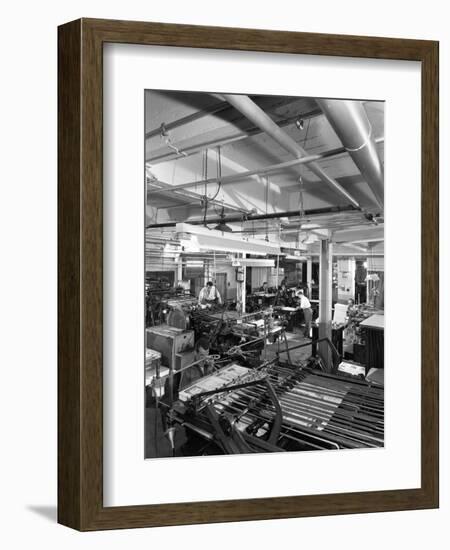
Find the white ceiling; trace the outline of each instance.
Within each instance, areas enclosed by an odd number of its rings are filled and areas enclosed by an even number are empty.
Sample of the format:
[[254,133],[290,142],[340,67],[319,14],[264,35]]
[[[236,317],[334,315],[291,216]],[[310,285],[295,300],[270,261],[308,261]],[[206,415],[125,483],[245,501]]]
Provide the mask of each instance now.
[[[291,160],[295,158],[269,136],[258,129],[240,113],[217,96],[205,93],[146,91],[145,132],[156,134],[146,139],[145,146],[148,173],[164,186],[171,186],[218,176],[219,155],[216,144],[220,142],[220,165],[222,177]],[[207,217],[216,217],[223,202],[226,214],[235,215],[236,207],[258,213],[299,210],[301,197],[299,178],[302,177],[303,205],[304,210],[334,206],[347,206],[348,200],[313,174],[305,163],[266,176],[257,175],[222,185],[218,192],[218,183],[208,183],[206,194],[216,199],[217,203],[209,205]],[[310,155],[342,147],[341,142],[313,98],[301,98],[266,96],[251,96],[253,100],[294,140]],[[205,185],[198,185],[188,190],[148,196],[148,222],[199,220],[204,215],[199,198],[205,193]],[[342,154],[317,161],[322,169],[355,198],[364,210],[375,213],[380,211],[369,187],[348,153]],[[373,138],[384,138],[384,102],[365,102],[364,107],[371,125]],[[193,115],[193,119],[168,130],[168,136],[161,136],[160,129],[162,124],[167,125]],[[357,228],[359,219],[366,230],[371,227],[363,217],[352,215],[352,225]],[[252,223],[253,229],[280,226],[279,222]],[[382,141],[377,146],[378,155],[383,163],[384,146]],[[222,107],[217,113],[204,113],[213,106]],[[303,119],[303,129],[298,129],[295,119]],[[206,150],[208,150],[207,174],[205,168]],[[148,190],[155,191],[156,186],[149,185]],[[240,224],[242,230],[249,224]]]

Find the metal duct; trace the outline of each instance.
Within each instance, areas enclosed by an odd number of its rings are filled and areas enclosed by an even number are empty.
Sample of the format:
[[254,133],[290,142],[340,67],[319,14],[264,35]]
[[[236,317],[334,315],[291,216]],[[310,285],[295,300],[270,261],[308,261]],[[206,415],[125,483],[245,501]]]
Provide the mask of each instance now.
[[377,151],[371,125],[361,101],[339,100],[321,99],[317,102],[342,143],[360,171],[373,193],[379,206],[383,209],[384,187],[383,169]]
[[[223,94],[222,96],[236,109],[281,145],[284,149],[292,154],[298,159],[308,155],[306,151],[271,119],[266,113],[247,96],[243,95]],[[309,169],[323,181],[346,198],[354,206],[359,208],[359,203],[335,180],[326,174],[324,170],[315,162],[308,163]]]

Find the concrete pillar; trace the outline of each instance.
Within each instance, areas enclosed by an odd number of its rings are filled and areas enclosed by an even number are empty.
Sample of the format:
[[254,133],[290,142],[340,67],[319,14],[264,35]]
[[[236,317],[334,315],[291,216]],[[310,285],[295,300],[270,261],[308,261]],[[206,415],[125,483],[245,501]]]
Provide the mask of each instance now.
[[[242,281],[237,281],[236,284],[237,307],[239,313],[244,314],[246,310],[246,267],[244,266],[238,269],[241,269],[243,274]],[[242,258],[246,258],[246,254],[242,254]]]
[[312,257],[308,257],[307,260],[307,280],[308,296],[310,300],[312,296]]
[[210,269],[209,260],[204,260],[204,286],[206,286],[206,284],[210,279]]
[[[246,311],[246,279],[247,269],[245,265],[243,268],[243,278],[241,294],[242,302],[242,313],[244,314]],[[243,258],[245,258],[247,254],[243,253]]]
[[[331,342],[332,338],[332,327],[331,325],[332,319],[332,245],[330,239],[322,239],[320,243],[320,264],[319,287],[319,338],[328,338]],[[319,353],[326,362],[330,370],[332,365],[332,356],[328,344],[325,342],[319,345]]]
[[176,284],[178,284],[183,280],[182,269],[182,260],[180,256],[177,261],[176,278]]

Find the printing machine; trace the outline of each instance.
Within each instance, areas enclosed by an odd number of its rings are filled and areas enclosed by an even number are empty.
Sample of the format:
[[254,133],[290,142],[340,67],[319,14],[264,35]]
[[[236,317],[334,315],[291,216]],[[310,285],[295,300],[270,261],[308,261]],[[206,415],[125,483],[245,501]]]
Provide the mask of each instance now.
[[180,391],[179,398],[169,410],[166,417],[168,438],[174,442],[174,432],[182,426],[198,445],[197,450],[191,449],[192,454],[202,454],[301,451],[327,449],[383,447],[384,441],[384,412],[383,389],[361,380],[344,378],[311,368],[312,363],[307,362],[297,365],[275,359],[264,363],[255,368],[248,368],[233,360]]
[[275,301],[277,297],[278,293],[277,289],[270,288],[267,292],[261,291],[256,291],[251,293],[247,295],[246,300],[246,308],[248,312],[254,312],[274,305]]
[[[172,324],[181,328],[188,328],[190,311],[198,306],[198,300],[189,294],[183,286],[171,287],[166,281],[160,282],[152,282],[146,285],[146,326],[154,326],[162,324]],[[177,318],[176,323],[186,324],[181,326],[174,324],[174,320],[170,321],[169,317]],[[184,322],[181,314],[179,313],[184,313]]]
[[147,350],[153,350],[159,353],[161,365],[168,368],[167,379],[168,385],[167,390],[169,402],[172,403],[177,391],[177,387],[179,379],[179,374],[185,366],[194,362],[194,331],[166,325],[153,326],[146,329],[146,344]]
[[[261,353],[265,346],[267,341],[274,341],[279,335],[283,329],[282,325],[276,320],[272,318],[271,311],[259,312],[240,316],[234,311],[223,311],[219,313],[212,313],[208,310],[202,310],[195,307],[195,303],[189,299],[173,298],[172,308],[166,315],[167,323],[146,328],[146,343],[147,353],[151,350],[160,353],[160,365],[168,369],[166,375],[168,384],[164,391],[170,404],[177,397],[180,375],[185,366],[193,363],[195,342],[202,336],[207,336],[210,343],[210,353],[222,357],[238,356],[243,364],[254,366],[260,363]],[[183,308],[184,303],[190,310],[188,314],[187,309]]]
[[[202,336],[208,336],[210,343],[210,353],[216,353],[222,356],[230,349],[244,343],[256,343],[253,347],[258,356],[264,345],[264,338],[274,341],[282,332],[284,324],[274,317],[271,308],[265,310],[261,310],[246,314],[240,314],[234,311],[211,312],[207,310],[196,310],[191,312],[191,319],[192,327],[195,333],[196,340]],[[247,351],[250,351],[251,347],[247,347]]]

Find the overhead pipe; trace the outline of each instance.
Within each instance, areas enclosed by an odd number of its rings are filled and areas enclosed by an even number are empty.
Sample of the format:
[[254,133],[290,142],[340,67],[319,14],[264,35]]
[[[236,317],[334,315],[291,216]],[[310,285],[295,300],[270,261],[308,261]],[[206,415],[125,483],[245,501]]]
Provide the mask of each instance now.
[[[167,205],[158,207],[159,209],[170,208],[176,208],[185,207],[194,204],[200,205],[202,200],[204,200],[204,196],[194,192],[186,191],[183,193],[172,190],[170,184],[164,184],[170,187],[162,187],[155,190],[147,190],[147,196],[157,193],[173,193],[177,199],[186,199],[190,201],[177,206]],[[208,203],[230,210],[244,213],[248,213],[249,209],[241,207],[216,199],[212,199],[208,198]],[[156,184],[153,180],[150,185],[162,184],[161,180],[157,180]]]
[[[306,151],[282,129],[257,105],[246,95],[222,94],[225,99],[236,109],[281,145],[284,149],[292,154],[299,159],[309,155]],[[361,208],[356,199],[349,193],[335,180],[326,174],[326,172],[315,162],[311,162],[308,166],[310,170],[324,182],[342,195],[356,208]]]
[[341,153],[345,153],[345,148],[340,148],[322,153],[311,155],[280,163],[242,172],[219,178],[210,178],[203,180],[192,181],[177,185],[164,189],[163,188],[150,191],[151,194],[169,193],[173,191],[184,189],[200,185],[206,185],[215,183],[223,185],[231,183],[257,175],[266,175],[302,164],[306,164],[321,159],[336,155]]
[[[228,137],[210,140],[205,142],[197,143],[191,146],[182,148],[184,156],[190,156],[199,152],[207,148],[212,148],[236,142],[261,134],[262,130],[258,126],[253,126],[244,131],[229,135]],[[179,155],[172,151],[160,154],[157,156],[146,158],[146,162],[154,164],[174,159]],[[301,114],[301,118],[305,121],[312,118],[324,114],[317,106],[315,109]],[[277,124],[281,127],[287,126],[298,120],[298,114],[281,120],[277,120]],[[228,107],[231,108],[229,104],[227,103]]]
[[318,99],[316,101],[349,154],[362,174],[374,195],[379,206],[383,209],[384,187],[383,169],[378,154],[371,124],[368,118],[362,102],[358,101],[325,99]]
[[[184,190],[177,191],[169,184],[160,180],[146,167],[146,180],[147,184],[158,188],[154,191],[162,192],[167,190],[174,194],[178,198],[183,198],[196,200],[200,203],[204,199],[203,195],[197,193],[192,191]],[[226,203],[224,201],[213,199],[208,199],[209,203],[215,205],[223,207],[231,210],[246,213],[250,210]],[[154,192],[148,189],[147,189],[147,197]]]
[[[305,210],[301,214],[299,210],[279,212],[263,214],[250,214],[246,216],[227,216],[225,220],[227,223],[239,223],[245,221],[250,221],[274,219],[297,216],[301,215],[304,217],[326,214],[332,214],[359,210],[351,205],[340,207],[336,206]],[[204,220],[184,220],[184,222],[194,225],[213,224],[217,224],[224,221],[222,217],[217,217]],[[155,228],[174,227],[180,221],[174,221],[155,224],[150,224],[145,227],[147,228]]]
[[[147,194],[166,194],[177,190],[186,189],[191,187],[211,184],[215,183],[223,185],[231,183],[257,175],[266,175],[299,165],[305,164],[309,164],[313,162],[341,154],[346,152],[344,146],[319,153],[309,155],[292,160],[263,167],[218,178],[209,178],[205,180],[198,180],[159,189],[152,190]],[[374,140],[378,143],[384,141],[383,136]]]
[[[225,110],[229,107],[227,102],[222,101],[222,102],[211,105],[172,122],[164,124],[164,130],[169,131],[173,129],[181,126],[195,121],[206,116],[213,115]],[[162,126],[159,127],[147,132],[145,135],[146,140],[161,134]]]
[[[196,121],[207,116],[215,115],[216,114],[229,109],[229,103],[222,98],[219,94],[211,94],[212,96],[217,98],[221,102],[212,104],[190,114],[168,123],[163,123],[164,130],[169,131],[179,127]],[[145,139],[149,139],[161,134],[162,126],[160,126],[145,133]],[[282,106],[290,103],[296,98],[286,98],[281,103]],[[275,104],[272,108],[279,106],[281,104]],[[315,114],[320,114],[320,112],[315,111]]]

